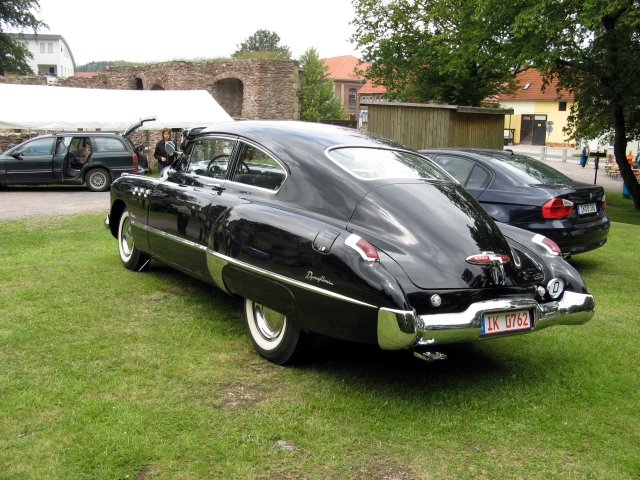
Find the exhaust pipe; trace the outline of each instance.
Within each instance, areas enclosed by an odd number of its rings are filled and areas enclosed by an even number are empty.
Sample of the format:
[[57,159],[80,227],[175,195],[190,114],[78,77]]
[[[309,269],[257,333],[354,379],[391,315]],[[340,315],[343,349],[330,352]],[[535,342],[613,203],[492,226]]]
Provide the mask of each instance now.
[[431,362],[439,360],[445,360],[448,358],[447,355],[439,352],[426,351],[422,352],[417,351],[413,351],[413,355],[417,358],[430,363]]

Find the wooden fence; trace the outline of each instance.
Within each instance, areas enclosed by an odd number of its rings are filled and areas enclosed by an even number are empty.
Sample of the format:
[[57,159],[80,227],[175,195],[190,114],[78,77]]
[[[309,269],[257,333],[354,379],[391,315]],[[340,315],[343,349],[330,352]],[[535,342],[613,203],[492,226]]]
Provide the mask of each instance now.
[[414,149],[429,148],[483,148],[502,149],[504,142],[504,115],[513,113],[513,110],[488,108],[466,107],[447,105],[385,102],[362,102],[360,106],[368,109],[366,129],[370,132],[390,138]]

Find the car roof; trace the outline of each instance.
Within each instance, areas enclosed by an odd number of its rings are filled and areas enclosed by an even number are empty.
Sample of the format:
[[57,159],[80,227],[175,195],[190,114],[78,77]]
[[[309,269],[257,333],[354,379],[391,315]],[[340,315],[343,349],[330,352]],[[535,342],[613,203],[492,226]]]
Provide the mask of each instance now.
[[[391,140],[359,130],[331,125],[300,121],[262,120],[255,121],[239,121],[220,124],[201,131],[198,136],[217,133],[244,136],[265,145],[287,144],[290,148],[296,146],[296,141],[301,140],[311,141],[312,146],[323,151],[329,147],[339,145],[353,145],[374,146],[391,148],[408,149],[407,147]],[[309,144],[305,144],[305,148],[309,149]]]

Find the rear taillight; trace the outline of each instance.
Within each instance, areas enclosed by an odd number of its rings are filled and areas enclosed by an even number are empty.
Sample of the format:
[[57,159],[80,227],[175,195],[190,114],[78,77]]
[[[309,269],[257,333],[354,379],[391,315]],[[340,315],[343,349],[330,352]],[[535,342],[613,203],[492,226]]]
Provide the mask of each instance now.
[[573,202],[562,198],[557,197],[552,199],[545,203],[542,207],[542,214],[543,218],[552,219],[561,219],[570,216],[573,210]]
[[554,255],[561,255],[561,250],[557,243],[545,236],[538,234],[536,234],[532,239],[533,242],[545,248],[549,254]]
[[379,261],[379,257],[376,248],[370,243],[366,240],[358,236],[359,235],[352,234],[345,240],[345,244],[350,247],[358,253],[364,260],[372,262]]
[[138,157],[136,153],[133,153],[131,154],[132,158],[132,166],[137,167],[139,166]]
[[606,195],[603,195],[602,201],[601,202],[601,206],[602,210],[605,210],[606,208]]

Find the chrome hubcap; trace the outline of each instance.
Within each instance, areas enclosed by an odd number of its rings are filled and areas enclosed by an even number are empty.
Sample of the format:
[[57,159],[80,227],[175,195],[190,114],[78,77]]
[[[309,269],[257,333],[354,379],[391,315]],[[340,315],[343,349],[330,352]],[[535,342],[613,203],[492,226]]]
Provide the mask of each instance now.
[[121,246],[122,252],[124,256],[128,257],[130,256],[134,246],[133,238],[131,230],[131,225],[128,216],[123,222],[121,232]]
[[285,324],[286,318],[284,315],[259,304],[254,304],[254,315],[255,323],[261,335],[268,340],[275,340],[281,333]]
[[95,187],[99,188],[103,187],[106,183],[106,177],[103,173],[99,172],[93,174],[90,179],[91,184]]

